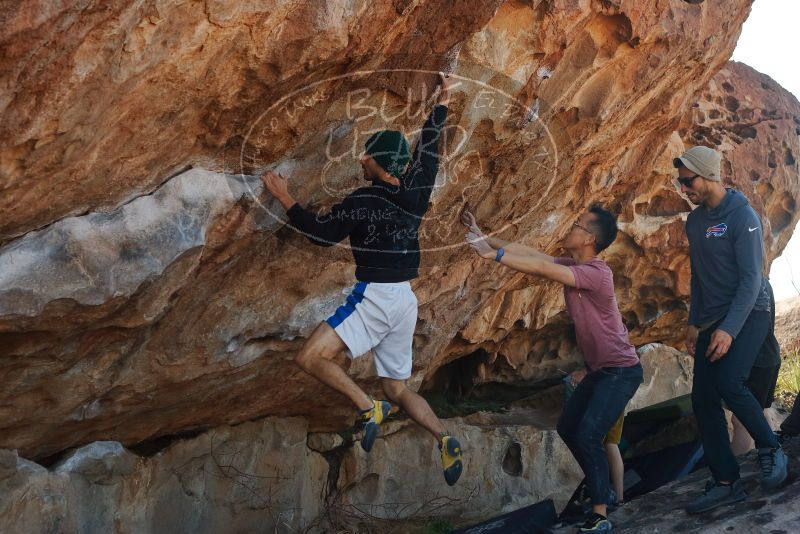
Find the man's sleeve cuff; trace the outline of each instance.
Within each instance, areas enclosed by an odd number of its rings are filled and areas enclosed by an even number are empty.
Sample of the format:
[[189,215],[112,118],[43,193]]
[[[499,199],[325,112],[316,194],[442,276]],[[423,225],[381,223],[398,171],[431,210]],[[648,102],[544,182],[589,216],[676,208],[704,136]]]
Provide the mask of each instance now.
[[286,212],[290,217],[299,213],[302,212],[302,207],[300,207],[299,203],[295,202]]
[[732,333],[731,329],[730,328],[725,326],[726,325],[720,325],[717,329],[722,331],[733,337],[731,338],[735,340],[737,336],[738,332],[737,333],[737,334]]

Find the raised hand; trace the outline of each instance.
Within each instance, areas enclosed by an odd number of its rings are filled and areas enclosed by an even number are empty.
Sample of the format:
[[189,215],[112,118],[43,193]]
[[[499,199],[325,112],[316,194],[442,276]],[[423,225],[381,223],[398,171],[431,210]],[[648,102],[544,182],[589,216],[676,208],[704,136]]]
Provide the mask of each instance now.
[[462,223],[466,226],[469,231],[480,236],[484,236],[477,223],[476,219],[474,215],[470,210],[469,204],[466,204],[462,210],[460,218]]
[[437,98],[437,104],[448,106],[449,102],[449,93],[450,83],[449,75],[444,74],[443,72],[438,72],[439,80],[440,91]]

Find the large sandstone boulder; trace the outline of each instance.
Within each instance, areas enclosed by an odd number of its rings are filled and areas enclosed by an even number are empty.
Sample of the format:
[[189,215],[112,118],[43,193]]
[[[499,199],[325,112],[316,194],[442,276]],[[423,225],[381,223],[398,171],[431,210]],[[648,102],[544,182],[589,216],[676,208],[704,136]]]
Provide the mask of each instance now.
[[800,105],[793,94],[785,90],[771,78],[742,63],[730,62],[714,77],[685,116],[678,130],[686,144],[704,144],[720,150],[724,154],[723,173],[724,179],[742,191],[762,218],[767,256],[771,260],[778,257],[790,238],[798,219],[798,151],[797,140],[800,135]]
[[441,471],[441,462],[435,440],[417,425],[409,425],[379,441],[368,456],[360,447],[350,448],[344,457],[339,476],[338,512],[344,516],[358,517],[367,524],[377,519],[410,520],[437,516],[461,524],[519,508],[551,497],[559,508],[564,506],[583,475],[567,448],[552,429],[542,429],[522,424],[509,424],[506,418],[495,419],[492,414],[480,414],[464,421],[448,420],[448,428],[458,436],[464,449],[465,461],[464,473],[457,484],[451,488],[445,484]]
[[[166,4],[150,8],[114,2],[88,8],[78,1],[49,5],[15,2],[3,9],[3,135],[0,158],[4,186],[0,218],[0,360],[5,386],[0,394],[0,445],[37,459],[99,439],[126,444],[266,416],[307,415],[313,431],[336,430],[346,425],[351,407],[292,366],[291,358],[316,323],[334,308],[353,279],[350,253],[343,246],[321,251],[282,225],[281,214],[253,175],[270,167],[290,175],[293,191],[303,203],[325,207],[356,185],[356,151],[367,131],[393,124],[413,137],[429,106],[421,99],[439,69],[451,70],[456,79],[439,182],[423,231],[423,267],[414,287],[421,305],[411,386],[432,386],[440,368],[467,355],[486,354],[476,380],[511,382],[550,378],[579,361],[558,289],[476,259],[464,246],[456,212],[468,200],[487,228],[555,253],[577,212],[599,200],[619,209],[625,233],[606,257],[616,272],[620,303],[637,345],[658,341],[677,343],[686,306],[688,281],[681,222],[689,206],[675,191],[667,162],[682,148],[674,132],[695,96],[727,61],[751,4],[745,0],[704,2],[486,2],[432,0],[415,3],[205,4]],[[776,183],[767,211],[798,197],[797,171],[784,158],[775,161],[786,180]],[[353,366],[351,373],[371,389],[369,357]],[[771,106],[780,117],[796,115],[796,101],[785,97]],[[734,89],[748,91],[750,78]]]
[[[563,401],[563,388],[556,386],[511,404],[503,413],[477,413],[460,420],[448,420],[448,427],[461,440],[465,453],[465,471],[456,486],[449,490],[442,486],[439,455],[430,436],[418,426],[405,426],[395,433],[393,427],[384,441],[379,439],[369,456],[358,447],[351,448],[344,457],[339,473],[339,501],[344,512],[355,516],[399,519],[428,514],[445,501],[453,511],[442,512],[442,517],[457,518],[458,524],[474,522],[520,508],[548,498],[561,510],[583,477],[581,470],[554,429]],[[644,382],[627,408],[631,410],[645,407],[691,392],[692,360],[689,356],[665,345],[651,344],[638,350],[644,370]]]
[[[74,451],[51,470],[21,459],[16,459],[16,470],[11,476],[0,474],[0,523],[3,532],[225,532],[246,532],[259,528],[288,533],[306,527],[321,513],[329,466],[323,457],[306,447],[307,422],[298,418],[264,420],[232,427],[220,427],[191,439],[180,440],[159,451],[144,451],[147,455],[136,456],[116,442],[96,442]],[[0,454],[0,465],[4,458],[17,457],[6,450]]]
[[639,409],[690,393],[692,388],[693,370],[694,361],[692,357],[671,347],[659,344],[649,344],[639,348],[637,352],[640,358],[644,372],[644,380],[634,396],[628,404],[627,411]]
[[[623,205],[622,223],[624,234],[607,254],[615,272],[618,296],[635,344],[665,340],[681,348],[690,279],[688,246],[683,229],[686,216],[693,207],[677,191],[671,160],[687,146],[701,144],[715,148],[723,153],[723,182],[740,190],[748,197],[763,221],[766,251],[765,272],[769,272],[769,265],[783,250],[800,216],[797,204],[800,194],[798,167],[794,154],[800,129],[800,102],[770,78],[741,63],[730,62],[717,73],[697,97],[681,119],[677,130],[661,148],[655,164],[642,171],[647,179],[635,187],[633,198],[628,191],[619,193],[630,201]],[[650,152],[628,152],[629,157],[642,158]]]
[[[16,451],[0,450],[0,530],[12,532],[217,532],[224,530],[247,532],[257,529],[289,533],[304,529],[315,533],[344,528],[405,532],[437,518],[460,526],[550,498],[560,510],[584,475],[553,428],[563,400],[562,387],[555,386],[516,402],[500,413],[481,412],[445,421],[449,430],[460,439],[464,450],[464,473],[456,486],[448,487],[443,480],[439,455],[434,439],[424,430],[405,419],[387,421],[370,454],[365,453],[351,435],[309,433],[304,418],[271,418],[234,426],[221,426],[198,435],[152,443],[130,450],[113,441],[94,442],[71,451],[48,469],[19,457]],[[686,367],[687,356],[671,348],[655,344],[639,349],[646,377],[631,406],[644,407],[687,392],[691,373]]]
[[413,424],[391,422],[369,456],[351,442],[320,455],[306,446],[306,422],[298,418],[272,419],[230,427],[220,427],[196,437],[179,441],[150,456],[135,456],[116,442],[96,442],[77,450],[49,471],[8,451],[0,451],[0,525],[5,532],[171,532],[180,533],[251,532],[256,529],[274,532],[329,532],[335,527],[379,524],[389,519],[396,525],[413,525],[436,516],[457,522],[481,519],[493,511],[509,510],[550,496],[562,505],[581,478],[579,469],[553,431],[526,426],[498,427],[490,424],[491,415],[484,415],[480,424],[452,419],[449,424],[462,438],[468,453],[465,475],[456,487],[450,488],[443,481],[435,440]]
[[[397,422],[368,458],[336,432],[349,427],[354,413],[346,401],[295,368],[291,359],[318,322],[335,309],[354,280],[348,247],[316,248],[286,226],[282,212],[262,188],[257,174],[271,168],[288,175],[297,199],[315,209],[327,207],[359,184],[357,157],[366,135],[386,126],[402,129],[413,141],[429,108],[435,72],[446,69],[455,81],[432,206],[421,228],[424,262],[414,288],[420,303],[411,386],[435,393],[453,385],[550,383],[580,360],[559,288],[476,259],[464,245],[457,211],[469,201],[486,229],[556,254],[577,213],[599,200],[620,212],[621,236],[604,256],[614,270],[620,307],[649,373],[632,406],[642,406],[685,391],[691,379],[681,347],[690,275],[682,224],[691,207],[674,185],[670,160],[688,144],[707,143],[726,153],[726,179],[746,192],[765,221],[769,261],[780,253],[799,217],[800,183],[795,151],[800,114],[798,101],[763,74],[728,61],[751,1],[607,0],[473,0],[155,3],[10,1],[0,9],[0,354],[0,450],[0,531],[192,531],[319,528],[337,514],[351,514],[349,526],[371,518],[352,514],[358,502],[380,507],[393,498],[418,506],[443,486],[434,443],[415,426]],[[463,483],[443,494],[458,503],[448,512],[463,520],[550,496],[562,503],[578,472],[551,431],[560,401],[555,387],[500,414],[478,414],[452,422],[473,452]],[[350,363],[349,372],[371,392],[378,393],[370,355]],[[469,488],[480,487],[480,511],[467,504]],[[386,520],[384,505],[371,519]]]

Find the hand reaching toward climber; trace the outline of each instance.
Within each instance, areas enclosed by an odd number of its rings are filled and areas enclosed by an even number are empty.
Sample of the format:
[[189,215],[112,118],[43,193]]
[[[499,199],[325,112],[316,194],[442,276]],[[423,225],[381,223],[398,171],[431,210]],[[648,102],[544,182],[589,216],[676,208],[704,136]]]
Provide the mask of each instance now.
[[468,232],[465,236],[466,240],[469,244],[482,258],[487,259],[494,258],[497,252],[489,244],[485,236],[476,234],[472,232]]
[[479,236],[484,236],[477,223],[476,219],[474,215],[470,210],[469,204],[466,204],[462,210],[460,219],[462,223],[466,226],[469,231]]

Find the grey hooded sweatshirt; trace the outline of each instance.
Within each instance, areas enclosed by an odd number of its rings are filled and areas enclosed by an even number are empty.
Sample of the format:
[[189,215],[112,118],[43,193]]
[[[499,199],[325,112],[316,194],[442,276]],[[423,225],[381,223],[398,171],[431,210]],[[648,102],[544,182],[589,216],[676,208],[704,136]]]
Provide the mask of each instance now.
[[745,196],[737,190],[727,188],[727,193],[720,205],[713,209],[700,206],[690,213],[686,222],[686,231],[690,247],[691,275],[691,297],[689,324],[697,326],[702,330],[720,321],[718,328],[728,333],[735,339],[752,310],[769,310],[769,300],[765,280],[762,275],[763,255],[763,238],[761,222]]

